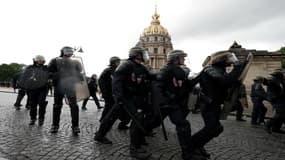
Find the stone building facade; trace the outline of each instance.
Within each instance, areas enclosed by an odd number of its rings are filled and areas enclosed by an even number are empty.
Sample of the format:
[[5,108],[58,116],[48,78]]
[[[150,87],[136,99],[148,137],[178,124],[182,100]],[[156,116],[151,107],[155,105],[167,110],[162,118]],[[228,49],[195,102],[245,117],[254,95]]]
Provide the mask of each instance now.
[[150,67],[156,71],[158,71],[162,66],[166,64],[167,57],[167,53],[173,49],[172,43],[171,42],[171,38],[166,28],[165,28],[161,25],[160,24],[159,17],[160,17],[157,13],[157,9],[155,9],[155,13],[152,17],[151,25],[144,29],[143,33],[141,35],[137,44],[137,46],[145,48],[148,50],[149,54],[150,61],[149,62]]
[[237,56],[239,60],[244,61],[248,54],[251,53],[253,54],[254,58],[244,82],[247,88],[249,89],[255,77],[260,76],[266,77],[275,70],[277,69],[281,69],[281,64],[282,56],[280,52],[270,52],[266,50],[244,49],[241,45],[240,45],[236,42],[234,42],[232,46],[228,49],[234,52]]

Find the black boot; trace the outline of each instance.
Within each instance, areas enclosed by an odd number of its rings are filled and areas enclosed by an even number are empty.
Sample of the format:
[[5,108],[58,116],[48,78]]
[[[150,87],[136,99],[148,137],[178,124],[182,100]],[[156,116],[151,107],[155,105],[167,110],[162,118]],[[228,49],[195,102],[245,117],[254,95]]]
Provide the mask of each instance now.
[[130,148],[130,156],[134,158],[136,158],[140,160],[144,160],[149,158],[152,154],[147,151],[144,149],[140,147],[136,147],[132,146]]
[[272,125],[271,127],[270,123],[267,122],[265,125],[265,131],[270,134],[272,134]]
[[35,119],[31,119],[29,125],[35,125],[35,121],[37,121]]
[[78,135],[76,134],[80,133],[80,128],[77,126],[73,127],[72,126],[72,130],[73,134]]
[[281,134],[285,134],[285,131],[280,129],[272,129],[272,133],[273,132]]
[[94,138],[95,141],[102,144],[112,144],[112,141],[107,138],[103,136],[99,136],[101,135],[97,132],[96,131]]
[[82,106],[81,110],[82,109],[83,110],[87,110],[86,106]]
[[38,125],[41,126],[44,124],[44,119],[39,119],[38,121]]
[[121,122],[120,122],[118,126],[118,129],[121,130],[125,130],[130,129],[128,128],[130,127],[125,124]]
[[24,107],[28,110],[30,110],[31,107],[28,105],[27,105]]
[[39,111],[39,116],[38,125],[41,126],[44,124],[45,114],[46,112],[46,108],[48,104],[48,101],[43,102],[45,103],[40,104]]
[[99,106],[96,108],[99,110],[105,107]]
[[203,147],[199,149],[202,156],[207,157],[205,158],[210,158],[210,153],[208,153],[204,147]]
[[201,149],[195,149],[195,150],[188,152],[183,152],[182,155],[182,159],[185,160],[207,160],[208,158],[202,155],[201,151],[199,150]]
[[53,124],[50,130],[50,133],[57,133],[59,128],[59,126],[55,126]]

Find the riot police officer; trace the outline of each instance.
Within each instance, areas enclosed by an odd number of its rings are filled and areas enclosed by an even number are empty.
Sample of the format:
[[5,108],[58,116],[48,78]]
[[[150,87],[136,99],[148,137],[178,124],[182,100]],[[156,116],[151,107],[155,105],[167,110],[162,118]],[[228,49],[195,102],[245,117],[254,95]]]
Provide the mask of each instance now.
[[[195,147],[200,149],[201,154],[207,157],[211,156],[205,151],[204,147],[207,143],[215,137],[219,136],[223,131],[223,127],[219,121],[221,112],[221,106],[224,102],[227,95],[227,91],[230,87],[238,82],[238,78],[241,72],[241,66],[236,57],[235,54],[228,51],[221,51],[216,53],[215,53],[208,57],[204,63],[205,66],[200,76],[201,98],[201,103],[200,101],[202,118],[203,118],[205,126],[199,131],[192,136],[192,141]],[[231,66],[233,63],[233,70],[229,73],[226,72],[226,67]]]
[[145,130],[142,126],[144,119],[144,112],[146,105],[146,101],[149,91],[146,87],[147,85],[146,83],[150,76],[147,68],[141,63],[147,60],[148,53],[143,48],[139,47],[135,47],[130,49],[129,54],[129,58],[117,68],[114,74],[112,82],[112,91],[115,102],[114,106],[112,108],[103,119],[101,122],[99,129],[95,134],[94,140],[101,143],[108,144],[113,143],[105,137],[108,132],[111,128],[114,123],[118,118],[120,114],[120,112],[124,111],[128,113],[132,120],[130,128],[130,156],[140,159],[145,159],[151,155],[151,154],[141,147],[142,143],[141,139],[142,140],[145,135]]
[[20,82],[23,87],[29,92],[30,100],[30,107],[31,105],[30,112],[30,117],[31,119],[29,125],[34,125],[37,118],[37,105],[39,105],[39,109],[38,124],[39,126],[43,125],[45,117],[47,103],[46,98],[48,91],[48,70],[46,65],[44,65],[45,61],[45,57],[41,55],[37,55],[33,60],[33,65],[28,66],[25,70],[23,74],[22,79]]
[[251,100],[253,104],[252,116],[251,123],[253,125],[257,125],[261,123],[265,123],[264,121],[265,115],[267,111],[267,108],[264,106],[263,101],[267,99],[267,95],[264,88],[263,88],[262,84],[264,80],[264,78],[259,76],[253,80],[254,82],[251,87]]
[[[189,94],[191,88],[191,84],[187,77],[189,72],[189,68],[180,67],[184,65],[185,58],[187,55],[184,51],[180,50],[174,50],[167,54],[167,63],[157,74],[156,81],[153,82],[153,103],[155,107],[159,107],[161,114],[161,120],[163,121],[167,115],[171,122],[175,125],[179,143],[181,147],[182,151],[182,157],[184,160],[197,159],[205,159],[204,157],[198,154],[194,150],[191,138],[191,130],[190,123],[186,119],[189,110],[187,105]],[[156,123],[152,123],[152,125],[159,124],[158,121]]]
[[[97,87],[98,89],[97,79],[97,75],[95,74],[93,74],[89,80],[88,83],[88,88],[90,95],[93,99],[97,107],[97,109],[101,109],[104,107],[101,107],[101,106],[98,99],[96,94],[98,90]],[[86,105],[89,99],[89,97],[88,97],[85,99],[84,100],[82,104],[82,110],[87,110]]]
[[[119,65],[121,60],[120,59],[119,57],[113,56],[115,57],[111,57],[109,61],[109,65],[102,73],[99,78],[99,85],[102,95],[102,96],[104,99],[105,104],[104,109],[101,116],[100,121],[102,121],[102,120],[111,109],[115,102],[114,101],[112,93],[112,83],[113,75],[116,69]],[[129,116],[125,113],[121,115],[120,116],[119,118],[121,121],[118,126],[118,129],[122,130],[130,128],[126,125],[128,124],[130,120]]]
[[16,103],[15,101],[14,106],[16,110],[20,110],[21,105],[22,106],[21,102],[25,95],[27,95],[26,106],[25,104],[26,109],[30,109],[30,98],[27,91],[20,87],[19,84],[19,80],[24,71],[24,70],[26,67],[26,66],[19,72],[18,72],[13,76],[12,81],[13,87],[15,92],[16,89],[18,89],[18,94],[16,99]]
[[238,93],[238,97],[234,105],[233,106],[232,110],[235,111],[236,111],[236,121],[241,122],[246,122],[246,120],[242,118],[243,116],[243,114],[244,108],[248,108],[248,105],[246,95],[246,89],[244,84],[242,84],[240,90],[239,95]]
[[51,133],[57,133],[59,128],[60,117],[63,104],[63,98],[66,97],[68,101],[71,110],[72,128],[73,133],[76,134],[80,133],[79,124],[79,109],[76,98],[75,84],[83,80],[83,77],[81,73],[82,69],[82,65],[78,61],[70,59],[74,52],[74,49],[70,47],[66,46],[61,49],[61,53],[60,57],[55,58],[51,60],[48,66],[49,72],[53,75],[54,91],[54,96],[53,117],[52,126],[50,130]]
[[265,126],[267,126],[265,128],[268,133],[276,132],[280,133],[285,134],[285,131],[281,130],[280,128],[282,125],[282,123],[285,123],[285,93],[284,89],[285,85],[285,81],[284,74],[281,72],[283,71],[277,71],[271,74],[272,77],[264,82],[265,85],[267,85],[267,91],[268,99],[271,103],[273,107],[274,111],[273,117],[269,120],[267,122]]

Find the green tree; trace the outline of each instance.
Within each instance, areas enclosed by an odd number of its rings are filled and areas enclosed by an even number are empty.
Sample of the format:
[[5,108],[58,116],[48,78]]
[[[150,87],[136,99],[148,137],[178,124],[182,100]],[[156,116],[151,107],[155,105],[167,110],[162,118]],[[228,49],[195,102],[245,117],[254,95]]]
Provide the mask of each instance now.
[[21,71],[22,67],[26,65],[23,64],[12,63],[10,64],[1,64],[0,67],[0,81],[11,81],[14,75],[15,74],[20,71]]
[[[282,53],[281,54],[285,57],[285,47],[283,47],[278,51]],[[282,68],[285,69],[285,58],[283,58],[281,62],[282,62]]]

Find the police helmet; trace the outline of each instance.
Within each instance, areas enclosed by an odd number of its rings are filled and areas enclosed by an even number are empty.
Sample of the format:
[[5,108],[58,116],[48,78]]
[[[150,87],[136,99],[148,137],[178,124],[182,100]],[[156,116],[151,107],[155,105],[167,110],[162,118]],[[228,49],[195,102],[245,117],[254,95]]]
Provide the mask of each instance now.
[[120,58],[116,56],[112,57],[111,57],[109,61],[110,65],[110,66],[116,63],[116,62],[120,62]]
[[143,59],[142,58],[143,62],[147,62],[149,59],[148,51],[141,47],[134,47],[130,49],[129,52],[129,59],[132,59],[139,55],[141,55]]
[[260,76],[258,76],[253,80],[256,82],[263,82],[264,81],[264,77]]
[[167,54],[167,61],[170,62],[176,59],[181,56],[186,57],[187,55],[188,54],[181,50],[173,50],[171,51]]
[[36,55],[33,59],[33,61],[39,63],[37,62],[42,62],[43,65],[45,62],[45,57],[41,55]]
[[97,79],[97,75],[96,74],[92,74],[91,78],[96,79]]
[[279,79],[282,80],[284,79],[284,72],[281,71],[283,70],[275,70],[274,72],[270,74],[271,76]]
[[238,60],[235,54],[229,51],[218,51],[220,52],[216,52],[207,57],[204,61],[202,65],[203,67],[207,65],[223,63],[226,62],[230,64],[237,62],[238,62]]
[[67,46],[66,46],[62,48],[61,51],[61,56],[72,56],[74,52],[74,48]]

